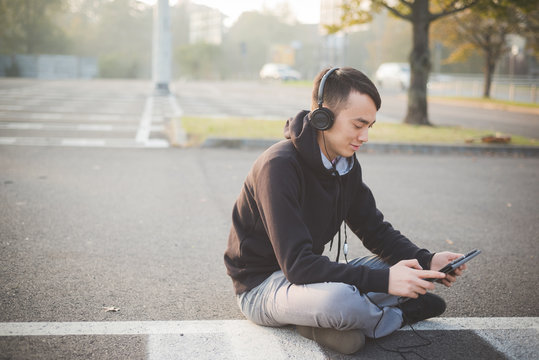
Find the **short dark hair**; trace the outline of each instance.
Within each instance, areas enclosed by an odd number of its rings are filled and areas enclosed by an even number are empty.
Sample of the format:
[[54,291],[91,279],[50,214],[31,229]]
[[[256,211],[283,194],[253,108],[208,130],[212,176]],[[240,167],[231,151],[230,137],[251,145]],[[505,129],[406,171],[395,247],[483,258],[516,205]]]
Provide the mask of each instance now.
[[[323,92],[323,102],[324,106],[330,108],[337,115],[347,101],[350,93],[354,90],[362,94],[368,95],[374,101],[377,111],[381,106],[381,98],[375,85],[365,74],[358,70],[350,67],[342,67],[332,73],[326,80]],[[324,75],[331,68],[326,68],[319,73],[316,77],[313,85],[311,110],[318,108],[318,92],[321,80]]]

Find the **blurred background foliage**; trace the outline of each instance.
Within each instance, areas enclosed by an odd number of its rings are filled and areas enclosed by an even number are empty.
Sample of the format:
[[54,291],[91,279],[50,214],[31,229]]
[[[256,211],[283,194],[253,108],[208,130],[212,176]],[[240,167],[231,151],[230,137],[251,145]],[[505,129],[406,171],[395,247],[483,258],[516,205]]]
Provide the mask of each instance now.
[[[100,77],[137,78],[150,78],[153,7],[138,0],[0,0],[0,55],[27,54],[60,54],[97,57]],[[171,7],[171,16],[174,62],[173,77],[195,79],[256,79],[263,64],[271,61],[278,46],[292,47],[295,53],[293,66],[299,70],[306,79],[311,79],[319,70],[324,58],[323,36],[318,24],[303,24],[296,21],[286,6],[270,10],[245,12],[225,30],[220,44],[189,42],[189,2],[181,1]],[[381,62],[407,62],[412,39],[410,23],[383,12],[370,14],[372,22],[360,31],[345,32],[346,52],[343,62],[372,74]],[[481,48],[467,39],[460,24],[468,24],[473,15],[488,19],[492,17],[488,2],[484,0],[483,7],[454,17],[448,17],[432,28],[430,45],[433,56],[433,70],[438,72],[481,73],[485,63]],[[512,4],[524,11],[516,15],[521,27],[515,30],[527,36],[529,46],[536,55],[537,37],[537,1],[524,0],[508,1],[490,1],[502,5]],[[502,10],[495,18],[498,25]]]

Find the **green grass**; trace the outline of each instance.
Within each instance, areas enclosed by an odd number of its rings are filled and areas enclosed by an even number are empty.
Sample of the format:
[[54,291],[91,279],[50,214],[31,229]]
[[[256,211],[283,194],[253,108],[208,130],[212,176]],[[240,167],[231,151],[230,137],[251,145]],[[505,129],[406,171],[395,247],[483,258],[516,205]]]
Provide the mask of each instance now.
[[213,118],[191,117],[183,117],[181,120],[182,126],[188,135],[191,143],[195,145],[202,143],[208,137],[254,138],[275,139],[283,138],[283,133],[284,121],[264,120],[258,120],[242,118]]
[[[393,124],[384,123],[375,125],[369,132],[369,141],[391,142],[418,143],[464,144],[472,142],[477,144],[481,143],[480,138],[487,135],[495,135],[493,131],[471,129],[467,128],[443,126],[436,127],[401,124]],[[511,135],[511,140],[510,144],[516,145],[539,146],[539,140]]]
[[[251,138],[282,139],[285,121],[265,120],[258,120],[242,118],[221,118],[183,117],[181,121],[183,128],[187,132],[191,145],[199,145],[208,137]],[[458,127],[440,127],[418,126],[403,124],[377,123],[369,132],[369,141],[411,143],[467,144],[469,140],[473,139],[475,144],[481,143],[480,138],[484,136],[494,134],[494,131],[477,130]],[[539,140],[511,135],[511,145],[539,146]]]

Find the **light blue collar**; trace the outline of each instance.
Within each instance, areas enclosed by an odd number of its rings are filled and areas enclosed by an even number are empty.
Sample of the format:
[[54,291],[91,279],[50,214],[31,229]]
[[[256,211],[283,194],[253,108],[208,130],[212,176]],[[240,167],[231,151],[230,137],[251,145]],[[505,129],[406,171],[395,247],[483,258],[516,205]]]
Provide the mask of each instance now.
[[[340,156],[338,156],[335,160],[335,167],[340,176],[347,174],[352,168],[353,164],[352,158],[344,158]],[[324,166],[329,170],[333,169],[333,165],[331,161],[329,161],[323,152],[320,149],[321,155],[321,156]]]

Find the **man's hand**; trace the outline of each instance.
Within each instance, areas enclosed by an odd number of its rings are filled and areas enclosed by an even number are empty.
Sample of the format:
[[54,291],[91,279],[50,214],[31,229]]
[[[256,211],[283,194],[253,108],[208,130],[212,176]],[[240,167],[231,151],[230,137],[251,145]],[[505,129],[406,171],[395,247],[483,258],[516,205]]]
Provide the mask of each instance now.
[[388,293],[392,295],[416,298],[421,294],[425,294],[429,290],[433,290],[435,286],[431,281],[423,280],[432,278],[439,279],[443,279],[447,276],[441,272],[430,270],[423,270],[416,259],[411,259],[409,260],[403,260],[392,266],[389,273],[389,280]]
[[[447,264],[456,259],[463,256],[463,254],[448,252],[441,252],[435,254],[432,259],[431,264],[431,270],[439,270]],[[448,287],[452,286],[452,283],[456,281],[456,277],[462,275],[462,272],[467,269],[466,263],[455,269],[453,274],[447,274],[445,278],[441,280],[441,283]]]

